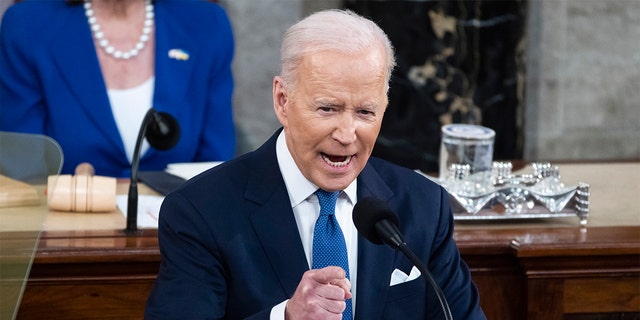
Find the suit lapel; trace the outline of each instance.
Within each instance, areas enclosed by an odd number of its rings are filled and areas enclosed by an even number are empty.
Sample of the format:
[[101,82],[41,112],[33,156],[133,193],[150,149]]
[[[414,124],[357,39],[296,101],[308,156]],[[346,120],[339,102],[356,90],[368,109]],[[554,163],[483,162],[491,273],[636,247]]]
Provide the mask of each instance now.
[[62,76],[95,127],[112,143],[125,155],[124,148],[114,119],[111,110],[108,97],[106,93],[106,86],[103,79],[93,41],[84,12],[76,12],[84,10],[81,5],[68,10],[67,22],[62,24],[59,33],[59,37],[52,42],[51,50],[54,62]]
[[[389,288],[389,281],[394,262],[395,252],[392,248],[384,245],[377,245],[372,243],[360,235],[358,238],[358,270],[356,310],[355,319],[372,319],[379,318],[383,311],[384,304]],[[371,165],[368,164],[358,178],[358,199],[372,196],[387,202],[394,194],[376,172]]]
[[[172,18],[172,13],[167,11],[166,7],[162,6],[161,3],[157,3],[155,7],[156,24],[155,25],[155,85],[152,106],[155,110],[166,112],[178,119],[183,118],[179,115],[186,109],[184,105],[187,100],[187,88],[189,87],[193,72],[199,52],[199,45],[193,39],[185,29]],[[189,59],[182,60],[169,57],[169,51],[173,49],[177,49],[189,54]],[[151,147],[145,155],[146,158],[157,152],[159,152]]]
[[266,254],[285,292],[288,297],[292,296],[296,289],[298,284],[302,277],[303,273],[309,269],[295,221],[292,210],[289,204],[288,197],[278,192],[265,203],[263,207],[251,216],[252,223],[262,243]]
[[245,195],[246,200],[257,203],[261,206],[251,217],[251,221],[274,271],[278,278],[287,296],[293,295],[302,276],[309,268],[300,238],[295,219],[281,173],[278,168],[275,152],[275,142],[280,130],[266,144],[256,151],[257,155],[254,159]]
[[[157,16],[156,33],[155,72],[156,76],[154,95],[154,108],[177,115],[184,110],[183,105],[186,100],[187,93],[198,58],[200,46],[181,25],[176,23],[164,6],[157,6],[155,15]],[[189,58],[183,59],[173,58],[169,56],[169,51],[187,53]]]

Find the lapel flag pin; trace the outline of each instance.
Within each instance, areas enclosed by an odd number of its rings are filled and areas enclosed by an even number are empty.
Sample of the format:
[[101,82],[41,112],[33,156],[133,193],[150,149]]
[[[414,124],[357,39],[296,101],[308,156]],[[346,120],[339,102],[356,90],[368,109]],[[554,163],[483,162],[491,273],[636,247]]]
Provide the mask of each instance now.
[[189,59],[189,53],[181,49],[170,49],[168,53],[169,58],[185,61]]

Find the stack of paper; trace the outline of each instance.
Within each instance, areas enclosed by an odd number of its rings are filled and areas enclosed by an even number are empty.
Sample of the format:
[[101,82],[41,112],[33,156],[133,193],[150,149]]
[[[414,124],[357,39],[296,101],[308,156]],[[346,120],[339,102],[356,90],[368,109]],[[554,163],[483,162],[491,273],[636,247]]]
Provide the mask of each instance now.
[[176,163],[168,164],[165,171],[172,174],[183,178],[187,180],[193,177],[198,174],[218,165],[223,162],[215,161],[210,162],[203,162],[181,163]]

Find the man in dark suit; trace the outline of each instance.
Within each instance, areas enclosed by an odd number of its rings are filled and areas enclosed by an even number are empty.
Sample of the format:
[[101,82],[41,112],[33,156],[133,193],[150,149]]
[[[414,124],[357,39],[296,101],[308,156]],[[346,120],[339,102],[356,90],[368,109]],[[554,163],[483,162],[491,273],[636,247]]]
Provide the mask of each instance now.
[[[434,291],[406,257],[388,247],[372,244],[358,234],[351,219],[351,212],[357,200],[372,196],[385,202],[399,214],[400,230],[410,248],[428,266],[446,297],[454,319],[485,319],[475,286],[453,240],[453,222],[448,196],[442,187],[413,171],[370,156],[386,109],[389,78],[395,64],[392,46],[383,31],[372,22],[348,11],[330,10],[316,13],[295,24],[285,34],[281,50],[282,73],[273,80],[274,110],[283,127],[259,149],[222,164],[194,178],[166,197],[160,213],[159,236],[162,264],[146,310],[147,319],[345,319],[436,319],[443,316]],[[319,189],[336,194],[335,221],[340,227],[340,241],[348,259],[347,265],[316,268],[315,221],[324,209],[315,193]]]

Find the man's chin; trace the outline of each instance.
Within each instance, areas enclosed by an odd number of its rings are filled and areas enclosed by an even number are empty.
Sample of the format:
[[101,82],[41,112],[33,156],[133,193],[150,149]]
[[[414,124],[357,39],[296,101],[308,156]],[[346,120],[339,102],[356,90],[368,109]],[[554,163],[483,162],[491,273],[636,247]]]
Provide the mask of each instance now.
[[319,183],[315,182],[314,183],[324,190],[331,191],[345,190],[357,177],[357,173],[355,175],[351,172],[348,173],[334,174],[329,174],[323,175]]

